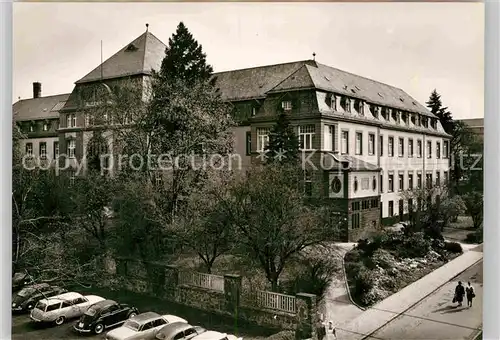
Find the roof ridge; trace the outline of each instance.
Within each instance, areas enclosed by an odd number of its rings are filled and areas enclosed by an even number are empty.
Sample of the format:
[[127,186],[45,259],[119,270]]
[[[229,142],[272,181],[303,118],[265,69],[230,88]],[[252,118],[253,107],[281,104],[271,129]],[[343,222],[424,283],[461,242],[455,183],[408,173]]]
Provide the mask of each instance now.
[[290,78],[295,74],[305,67],[308,77],[312,84],[316,87],[316,85],[312,79],[312,78],[307,67],[308,66],[310,66],[307,64],[303,64],[287,76],[277,84],[269,90],[266,92],[270,92],[272,91],[280,85]]
[[141,62],[141,67],[142,71],[144,71],[145,63],[146,54],[148,41],[148,37],[149,31],[147,30],[146,29],[145,36],[143,56]]
[[239,69],[225,70],[227,71],[214,72],[213,75],[238,71],[242,71],[254,69],[271,67],[278,66],[287,65],[297,63],[304,63],[304,64],[311,61],[310,59],[306,60],[301,60],[289,62],[272,64],[258,66],[250,67]]

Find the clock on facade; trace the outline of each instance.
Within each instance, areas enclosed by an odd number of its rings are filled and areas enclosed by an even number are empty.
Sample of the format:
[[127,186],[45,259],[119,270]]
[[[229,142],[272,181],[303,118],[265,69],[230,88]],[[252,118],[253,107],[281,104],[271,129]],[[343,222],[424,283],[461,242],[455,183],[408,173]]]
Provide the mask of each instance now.
[[339,193],[341,189],[342,184],[338,177],[336,177],[332,180],[331,184],[331,188],[334,193]]

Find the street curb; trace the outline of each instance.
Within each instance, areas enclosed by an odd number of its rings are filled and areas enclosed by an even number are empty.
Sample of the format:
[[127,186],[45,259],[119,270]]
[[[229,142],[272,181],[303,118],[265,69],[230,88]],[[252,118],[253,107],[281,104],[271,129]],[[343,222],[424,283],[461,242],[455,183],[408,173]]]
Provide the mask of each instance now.
[[366,308],[359,306],[353,299],[350,292],[350,289],[347,277],[345,266],[345,257],[350,250],[349,251],[345,253],[342,257],[342,267],[344,280],[347,292],[348,297],[350,301],[354,306],[363,311],[366,311]]
[[[469,266],[452,277],[444,283],[438,286],[438,287],[418,301],[413,304],[401,312],[398,313],[382,325],[376,329],[360,339],[362,340],[366,340],[372,337],[372,335],[381,329],[395,319],[399,317],[405,313],[410,309],[412,308],[424,299],[431,295],[447,284],[451,280],[467,271],[470,268],[482,261],[483,261],[483,257],[481,257],[481,258]],[[478,332],[476,335],[479,334]]]

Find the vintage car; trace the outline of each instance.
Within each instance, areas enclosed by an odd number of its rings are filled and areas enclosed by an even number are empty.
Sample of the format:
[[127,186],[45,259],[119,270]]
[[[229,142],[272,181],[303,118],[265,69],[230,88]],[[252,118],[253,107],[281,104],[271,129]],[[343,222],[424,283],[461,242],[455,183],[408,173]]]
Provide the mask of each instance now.
[[47,283],[39,283],[41,284],[36,284],[25,287],[14,295],[12,301],[12,312],[22,312],[31,311],[40,299],[46,298],[61,294],[66,292],[66,289],[56,286],[52,286]]
[[239,338],[233,335],[229,335],[225,333],[222,333],[214,331],[207,331],[190,339],[193,340],[242,340],[242,338]]
[[174,340],[180,339],[187,340],[192,338],[206,331],[203,327],[197,326],[193,326],[189,324],[182,322],[173,322],[175,323],[168,324],[159,330],[156,335],[156,339],[163,340]]
[[158,331],[166,325],[171,323],[178,322],[188,323],[187,321],[179,317],[172,315],[160,315],[154,312],[146,312],[129,319],[121,326],[107,333],[105,339],[108,340],[154,340]]
[[96,334],[101,334],[104,330],[123,324],[127,319],[135,317],[139,313],[137,308],[124,304],[120,304],[112,300],[104,300],[98,302],[90,307],[81,317],[78,322],[74,326],[75,330],[80,333],[88,333],[92,332]]
[[12,291],[14,292],[19,290],[30,283],[31,283],[31,279],[27,273],[18,272],[14,273],[14,274],[12,278]]
[[57,325],[61,325],[67,320],[81,317],[90,306],[105,299],[99,296],[91,295],[84,296],[79,293],[73,292],[70,292],[40,300],[31,312],[30,317],[33,322],[40,323],[54,323]]

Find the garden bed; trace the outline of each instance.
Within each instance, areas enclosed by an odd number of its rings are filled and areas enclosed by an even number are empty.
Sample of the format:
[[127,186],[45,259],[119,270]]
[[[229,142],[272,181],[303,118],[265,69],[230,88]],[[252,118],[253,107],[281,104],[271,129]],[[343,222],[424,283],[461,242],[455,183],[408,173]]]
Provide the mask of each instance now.
[[462,253],[460,244],[452,242],[446,242],[425,238],[422,233],[405,234],[401,231],[389,231],[377,236],[373,240],[359,242],[357,246],[345,255],[345,266],[347,278],[351,295],[354,302],[363,307],[368,307],[379,302],[426,275]]

